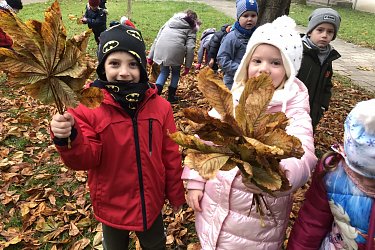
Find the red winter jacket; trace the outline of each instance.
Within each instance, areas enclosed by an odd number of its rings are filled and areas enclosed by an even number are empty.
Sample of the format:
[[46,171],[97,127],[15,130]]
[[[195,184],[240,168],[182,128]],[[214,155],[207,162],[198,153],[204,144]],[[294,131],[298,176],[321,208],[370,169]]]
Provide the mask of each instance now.
[[287,249],[290,250],[298,250],[302,249],[309,250],[315,250],[319,249],[322,241],[331,228],[333,221],[333,216],[329,205],[323,180],[323,166],[319,160],[319,164],[316,167],[311,185],[305,195],[305,201],[302,206],[289,237]]
[[96,219],[106,225],[123,230],[143,231],[150,228],[162,209],[165,199],[169,200],[173,206],[180,206],[185,203],[184,189],[181,177],[182,172],[181,161],[178,145],[171,140],[168,134],[176,131],[172,109],[168,102],[156,94],[155,88],[151,88],[146,91],[146,96],[140,107],[136,116],[132,119],[110,95],[107,91],[103,90],[105,97],[103,102],[98,108],[90,109],[82,105],[68,111],[74,115],[77,135],[72,141],[70,150],[67,146],[56,146],[65,164],[69,167],[76,170],[88,170],[88,181],[91,199]]

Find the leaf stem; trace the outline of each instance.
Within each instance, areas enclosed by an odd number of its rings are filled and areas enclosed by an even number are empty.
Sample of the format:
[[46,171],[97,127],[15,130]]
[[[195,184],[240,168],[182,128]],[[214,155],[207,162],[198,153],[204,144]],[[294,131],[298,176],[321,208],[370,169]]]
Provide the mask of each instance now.
[[64,106],[56,90],[54,85],[52,84],[50,84],[51,89],[53,97],[54,97],[54,100],[59,113],[59,114],[63,115],[64,113]]

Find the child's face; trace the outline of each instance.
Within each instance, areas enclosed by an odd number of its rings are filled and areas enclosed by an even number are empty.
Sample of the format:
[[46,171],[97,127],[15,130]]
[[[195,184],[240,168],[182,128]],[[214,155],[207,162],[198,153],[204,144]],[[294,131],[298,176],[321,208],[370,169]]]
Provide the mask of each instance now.
[[245,29],[252,29],[256,25],[258,17],[257,13],[254,11],[246,11],[240,16],[239,21],[240,26]]
[[317,46],[321,48],[323,48],[327,46],[332,40],[334,35],[334,28],[333,24],[329,23],[322,23],[315,27],[309,35],[310,35],[310,40]]
[[104,68],[107,80],[110,82],[123,81],[135,83],[139,83],[140,79],[140,70],[138,61],[134,57],[134,56],[127,52],[123,51],[116,51],[110,54],[109,54],[105,61]]
[[250,59],[248,70],[248,78],[255,77],[259,76],[261,73],[265,73],[271,76],[275,88],[279,87],[284,81],[286,77],[286,72],[283,63],[280,51],[279,49],[271,45],[267,44],[261,44],[255,49]]

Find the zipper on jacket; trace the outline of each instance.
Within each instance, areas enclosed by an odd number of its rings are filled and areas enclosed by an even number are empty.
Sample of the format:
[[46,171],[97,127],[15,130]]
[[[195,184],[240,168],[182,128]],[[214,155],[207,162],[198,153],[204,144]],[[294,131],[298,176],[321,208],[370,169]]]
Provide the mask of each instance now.
[[149,119],[149,154],[151,158],[152,152],[152,130],[153,126],[152,128],[153,119]]
[[144,192],[143,179],[142,167],[141,160],[140,152],[139,137],[138,132],[137,115],[138,111],[133,118],[132,121],[133,125],[134,137],[136,149],[136,156],[137,164],[138,176],[140,192],[142,210],[142,214],[144,231],[148,230],[147,229],[147,225],[146,208]]

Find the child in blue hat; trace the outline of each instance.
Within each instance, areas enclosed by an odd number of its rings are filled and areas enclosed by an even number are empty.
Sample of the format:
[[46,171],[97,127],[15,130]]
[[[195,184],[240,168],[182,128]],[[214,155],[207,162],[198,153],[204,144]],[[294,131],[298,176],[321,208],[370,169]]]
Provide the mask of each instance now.
[[370,111],[375,109],[375,99],[358,103],[348,115],[344,124],[344,146],[336,145],[332,147],[333,151],[323,157],[314,174],[312,183],[306,194],[306,199],[299,212],[288,242],[288,249],[375,249],[375,243],[374,239],[375,227],[375,113]]
[[233,30],[224,37],[220,46],[217,56],[217,60],[224,74],[223,80],[226,86],[230,89],[232,88],[234,75],[245,53],[247,44],[251,36],[255,30],[258,18],[258,3],[254,0],[236,0],[237,20],[232,28]]

